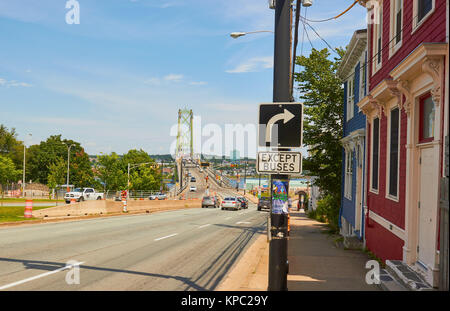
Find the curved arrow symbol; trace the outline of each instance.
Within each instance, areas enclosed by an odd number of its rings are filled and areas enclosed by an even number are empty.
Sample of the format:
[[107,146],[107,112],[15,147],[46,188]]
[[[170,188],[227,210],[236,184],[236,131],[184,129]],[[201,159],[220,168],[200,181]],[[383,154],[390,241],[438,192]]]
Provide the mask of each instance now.
[[272,126],[277,122],[281,120],[284,120],[284,125],[296,116],[289,111],[290,110],[284,109],[284,112],[273,116],[269,121],[267,124],[266,131],[266,137],[265,141],[267,142],[271,142],[272,138]]

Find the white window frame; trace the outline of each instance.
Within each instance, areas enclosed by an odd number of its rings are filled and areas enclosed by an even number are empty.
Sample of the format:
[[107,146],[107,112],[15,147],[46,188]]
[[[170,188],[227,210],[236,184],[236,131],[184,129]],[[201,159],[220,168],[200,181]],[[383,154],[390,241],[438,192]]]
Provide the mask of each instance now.
[[398,5],[400,1],[401,19],[401,23],[400,28],[403,29],[404,20],[403,15],[404,17],[404,1],[402,0],[390,0],[390,42],[389,57],[392,57],[399,49],[402,45],[403,37],[403,32],[404,31],[400,30],[400,35],[401,39],[398,43],[396,42],[397,28],[397,13],[399,9]]
[[[392,106],[388,109],[389,113],[387,117],[387,132],[386,155],[386,193],[385,197],[396,202],[399,202],[399,183],[400,175],[399,177],[400,167],[400,153],[401,147],[400,149],[401,139],[401,109],[396,105]],[[397,157],[398,155],[397,164],[397,194],[398,195],[394,196],[389,193],[390,183],[390,158],[391,152],[390,148],[391,138],[391,114],[392,110],[396,109],[397,107],[399,111],[398,130],[398,136]]]
[[[372,42],[373,49],[372,52],[372,76],[382,67],[383,57],[382,59],[383,54],[383,50],[382,52],[383,46],[383,7],[381,3],[380,2],[379,11],[380,12],[373,12],[379,14],[378,18],[375,19],[379,21],[379,23],[372,24],[373,31],[372,34],[373,35]],[[381,43],[380,51],[380,55],[377,55],[379,46],[378,45],[378,40],[380,37],[380,45]],[[380,56],[380,62],[377,61]]]
[[359,87],[360,85],[359,92],[359,98],[360,100],[364,98],[366,93],[368,81],[367,72],[366,56],[367,50],[364,50],[360,59],[360,80]]
[[417,20],[418,16],[418,1],[420,0],[413,0],[413,12],[412,17],[413,21],[412,22],[412,30],[411,34],[414,34],[429,17],[434,13],[436,5],[435,4],[435,0],[432,0],[432,9],[424,16],[420,22]]
[[[371,145],[370,154],[370,192],[377,194],[379,194],[380,182],[380,143],[381,139],[380,135],[381,131],[381,118],[377,116],[374,116],[371,120],[371,128],[370,147]],[[374,120],[377,119],[377,117],[379,121],[378,134],[378,169],[377,173],[378,185],[378,189],[374,189],[372,184],[373,178],[373,146],[374,124]]]
[[350,201],[352,198],[352,187],[353,167],[353,154],[351,150],[350,151],[346,149],[345,152],[346,159],[345,160],[345,169],[344,194],[345,198],[349,199]]
[[355,77],[353,73],[351,77],[347,82],[347,102],[346,100],[347,106],[347,121],[348,121],[354,117],[354,100],[355,86],[354,88],[355,81]]

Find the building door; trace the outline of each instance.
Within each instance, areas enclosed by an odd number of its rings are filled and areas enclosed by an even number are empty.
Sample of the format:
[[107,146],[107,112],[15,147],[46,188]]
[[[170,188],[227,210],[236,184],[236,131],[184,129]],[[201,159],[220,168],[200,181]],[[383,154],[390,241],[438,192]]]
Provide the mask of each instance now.
[[429,270],[434,264],[434,247],[436,238],[434,229],[436,220],[434,216],[433,210],[436,209],[434,195],[436,191],[431,185],[435,184],[433,170],[434,164],[437,160],[435,157],[435,152],[434,148],[423,148],[420,152],[421,159],[420,168],[420,180],[419,203],[418,246],[418,254],[417,258],[420,265]]

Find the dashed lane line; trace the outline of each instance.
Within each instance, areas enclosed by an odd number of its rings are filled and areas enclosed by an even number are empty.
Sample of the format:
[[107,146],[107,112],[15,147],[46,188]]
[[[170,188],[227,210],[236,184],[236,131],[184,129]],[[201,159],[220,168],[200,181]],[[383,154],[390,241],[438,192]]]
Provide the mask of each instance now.
[[159,238],[153,240],[156,241],[157,241],[165,239],[178,235],[178,233],[176,233],[166,236]]

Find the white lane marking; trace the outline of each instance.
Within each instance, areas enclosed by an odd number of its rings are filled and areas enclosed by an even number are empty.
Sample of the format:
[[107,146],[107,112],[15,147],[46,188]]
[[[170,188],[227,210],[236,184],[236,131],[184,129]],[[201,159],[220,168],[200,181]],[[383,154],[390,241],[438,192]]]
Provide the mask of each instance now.
[[5,285],[0,287],[0,290],[2,290],[16,286],[22,284],[50,275],[57,273],[66,269],[70,269],[75,266],[79,266],[85,263],[86,262],[78,262],[78,263],[70,265],[67,265],[64,267],[48,272],[32,277],[19,281],[9,284]]
[[236,224],[251,224],[251,222],[239,221],[240,222],[236,222]]
[[206,227],[211,225],[209,224],[204,224],[206,225],[199,226],[198,229],[199,229]]
[[224,219],[226,220],[231,219],[233,217],[228,217],[226,218]]
[[176,234],[173,234],[159,238],[158,238],[153,241],[157,241],[172,237],[177,235],[179,233],[174,233]]

